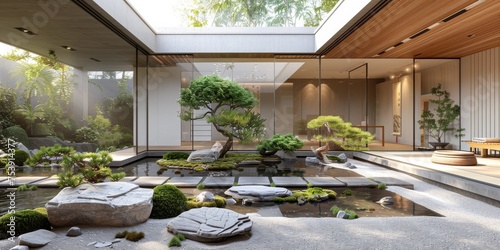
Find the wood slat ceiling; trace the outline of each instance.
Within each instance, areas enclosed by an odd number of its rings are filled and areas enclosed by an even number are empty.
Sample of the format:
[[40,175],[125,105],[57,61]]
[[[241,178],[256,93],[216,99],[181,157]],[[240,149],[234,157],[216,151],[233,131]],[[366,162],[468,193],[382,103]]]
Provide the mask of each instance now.
[[445,1],[425,0],[394,0],[357,30],[325,55],[326,58],[369,58],[373,57],[382,58],[458,58],[489,49],[500,45],[500,0],[485,0],[472,9],[447,22],[443,23],[423,34],[377,56],[381,52],[397,44],[405,39],[442,20],[462,9],[476,2],[476,0],[449,0]]

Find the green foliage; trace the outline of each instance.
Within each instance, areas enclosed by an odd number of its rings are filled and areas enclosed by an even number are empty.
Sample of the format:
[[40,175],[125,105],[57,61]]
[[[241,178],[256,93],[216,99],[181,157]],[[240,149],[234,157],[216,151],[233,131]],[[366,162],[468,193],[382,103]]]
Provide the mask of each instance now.
[[44,207],[40,207],[33,209],[33,210],[47,217],[48,216],[47,211],[48,210]]
[[31,157],[26,163],[27,165],[32,166],[46,162],[51,158],[54,157],[59,157],[68,156],[75,153],[76,151],[71,147],[63,147],[59,144],[57,144],[51,147],[43,147],[45,146],[40,147],[38,151],[33,155]]
[[119,181],[119,180],[124,178],[126,175],[126,173],[124,172],[120,172],[118,173],[113,173],[109,175],[109,179],[114,182]]
[[226,200],[224,197],[217,195],[216,195],[214,201],[206,202],[196,201],[196,197],[195,196],[189,197],[187,197],[186,208],[188,210],[195,208],[208,207],[213,207],[224,208],[226,205]]
[[188,153],[182,152],[168,152],[163,155],[163,159],[170,160],[176,160],[178,159],[183,160],[188,159],[189,155]]
[[125,237],[128,233],[128,232],[126,229],[125,231],[119,232],[115,234],[115,238],[125,238]]
[[276,187],[276,184],[273,182],[271,182],[270,185],[270,187]]
[[339,156],[329,154],[325,154],[325,155],[330,161],[338,163],[344,163],[347,161],[340,159],[342,158],[337,157]]
[[387,185],[384,183],[379,183],[377,187],[377,189],[383,190],[387,189]]
[[74,174],[71,172],[63,172],[65,173],[60,173],[56,176],[58,176],[57,186],[60,188],[69,187],[76,187],[83,183],[83,176],[80,174]]
[[0,158],[0,168],[5,168],[7,166],[9,161],[8,158]]
[[9,127],[13,125],[14,125],[14,116],[13,118],[14,112],[17,108],[17,97],[15,93],[13,88],[7,88],[0,86],[0,132],[5,128]]
[[118,125],[113,125],[108,118],[105,118],[102,113],[103,112],[98,111],[97,115],[87,117],[88,126],[82,127],[76,130],[75,135],[75,141],[80,142],[86,142],[97,143],[100,149],[101,148],[107,149],[111,147],[121,147],[133,144],[132,143],[132,132],[128,129],[125,128]]
[[24,164],[30,157],[28,153],[22,150],[17,149],[17,150],[14,151],[14,161],[15,165],[20,166],[24,166]]
[[[303,1],[305,0],[289,0],[285,1],[279,0],[257,0],[253,1],[235,0],[231,1],[221,0],[208,1],[190,0],[182,10],[188,22],[188,26],[197,27],[203,27],[209,24],[216,27],[294,27],[298,24],[302,23],[307,27],[317,27],[323,19],[326,14],[328,14],[339,0]],[[214,19],[207,19],[212,16]]]
[[304,190],[297,190],[293,191],[293,196],[297,198],[301,197],[311,202],[319,202],[323,200],[330,199],[335,199],[337,195],[335,191],[318,187],[311,187]]
[[205,187],[204,183],[200,183],[195,187],[199,190],[205,189]]
[[206,170],[206,169],[211,170],[226,170],[234,168],[237,163],[247,160],[262,160],[263,158],[260,154],[254,154],[228,153],[223,157],[219,158],[215,161],[210,163],[206,163],[188,162],[185,160],[177,159],[179,160],[169,160],[161,159],[156,162],[159,165],[166,168],[171,167],[176,167],[187,168],[192,169],[198,172]]
[[288,196],[286,197],[277,197],[273,198],[273,202],[281,203],[288,202],[293,202],[291,203],[297,202],[297,197],[295,196]]
[[34,191],[38,189],[38,187],[34,185],[28,184],[22,184],[24,185],[20,185],[16,190],[21,192],[24,191]]
[[266,155],[271,155],[275,154],[278,150],[289,151],[294,151],[299,149],[303,147],[304,143],[303,141],[296,137],[291,134],[281,135],[283,134],[275,134],[272,138],[263,140],[257,145],[257,149],[261,155],[265,156]]
[[[428,110],[424,110],[421,115],[421,118],[418,122],[420,126],[420,129],[424,129],[425,133],[438,142],[441,143],[444,136],[446,132],[455,130],[454,123],[460,114],[460,106],[455,104],[453,100],[450,99],[450,94],[448,91],[441,89],[441,84],[438,84],[438,86],[431,89],[431,94],[437,97],[437,99],[430,99],[429,102],[435,105],[434,111]],[[458,134],[457,137],[462,136],[461,132],[465,129],[462,128],[457,129]]]
[[162,167],[167,167],[165,168],[172,167],[191,168],[202,167],[206,164],[202,163],[192,162],[188,162],[185,160],[169,160],[161,159],[155,162]]
[[[91,183],[103,182],[106,178],[112,174],[111,169],[107,166],[112,160],[112,158],[107,151],[102,151],[98,153],[89,153],[65,155],[63,157],[62,166],[65,168],[63,173],[58,174],[59,180],[57,184],[60,187],[76,187],[84,181]],[[75,173],[76,168],[79,173]],[[118,176],[112,177],[117,178]]]
[[153,200],[153,206],[150,218],[161,219],[174,217],[185,211],[187,207],[187,198],[178,188],[173,185],[166,184],[154,187]]
[[364,131],[359,128],[351,126],[351,123],[345,122],[338,116],[319,116],[319,117],[308,122],[307,127],[309,129],[313,129],[319,132],[323,129],[326,129],[327,136],[322,136],[321,133],[314,135],[316,139],[322,142],[332,143],[339,146],[345,150],[367,150],[366,145],[372,141],[374,137],[371,133]]
[[120,126],[128,129],[129,130],[133,130],[133,96],[128,88],[127,82],[129,79],[127,76],[117,82],[118,90],[118,95],[114,98],[110,99],[110,98],[104,100],[102,104],[103,113],[106,118],[108,118],[111,124]]
[[29,147],[29,144],[28,135],[24,129],[18,126],[13,126],[3,129],[3,134],[6,138],[10,138],[16,140],[14,141],[19,142],[21,143],[27,147]]
[[349,214],[349,218],[348,219],[350,220],[358,218],[358,217],[355,211],[347,209],[343,209],[339,207],[336,205],[335,205],[330,208],[330,212],[331,212],[333,216],[337,216],[338,212],[342,210]]
[[136,242],[144,238],[145,235],[144,232],[140,232],[132,231],[133,232],[128,232],[125,237],[126,240],[127,238],[127,240]]
[[169,242],[168,245],[168,247],[175,247],[173,246],[181,247],[181,241],[177,236],[173,236]]
[[350,189],[345,189],[342,193],[343,196],[351,196],[352,194],[352,190]]
[[179,233],[177,233],[176,236],[180,241],[182,241],[186,240],[185,236],[183,234]]
[[11,230],[9,224],[11,221],[11,217],[15,217],[15,230],[12,230],[15,232],[15,236],[18,236],[22,234],[42,229],[50,230],[51,228],[50,224],[46,216],[38,212],[33,210],[28,209],[26,210],[17,211],[14,213],[9,213],[4,215],[0,217],[0,239],[4,239],[12,236],[6,233]]
[[[259,114],[253,112],[252,109],[258,103],[258,99],[248,90],[244,88],[237,83],[220,77],[214,74],[200,77],[190,83],[188,88],[181,89],[179,104],[184,108],[181,114],[181,119],[186,121],[206,118],[207,122],[212,124],[217,131],[227,138],[226,144],[220,152],[220,157],[224,156],[230,148],[234,139],[238,139],[242,143],[249,143],[256,139],[261,139],[265,132],[264,127],[264,119],[262,119]],[[206,108],[207,112],[199,116],[193,116],[193,110]]]

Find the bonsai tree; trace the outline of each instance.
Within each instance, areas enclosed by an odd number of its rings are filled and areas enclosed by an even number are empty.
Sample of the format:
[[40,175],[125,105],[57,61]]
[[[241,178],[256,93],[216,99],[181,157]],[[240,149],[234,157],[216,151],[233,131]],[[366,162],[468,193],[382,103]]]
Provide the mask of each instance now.
[[350,122],[345,122],[338,116],[319,116],[319,117],[308,122],[307,127],[309,129],[315,129],[319,131],[323,126],[326,130],[325,135],[318,134],[314,137],[321,142],[327,142],[330,149],[337,150],[367,150],[366,145],[372,141],[374,136],[370,133],[362,130],[356,127],[352,127]]
[[262,156],[266,156],[273,155],[279,150],[288,151],[294,151],[300,149],[304,144],[304,142],[291,134],[281,135],[283,134],[275,134],[272,138],[263,140],[258,144],[257,149]]
[[[447,131],[451,131],[455,130],[453,122],[454,123],[460,114],[460,105],[453,104],[453,100],[450,99],[450,95],[448,91],[442,89],[439,83],[438,86],[431,89],[431,94],[437,97],[437,99],[432,99],[428,101],[436,106],[433,111],[428,110],[424,110],[419,121],[420,129],[424,129],[425,133],[435,140],[439,143],[443,143],[443,137]],[[460,132],[464,129],[456,129],[459,134],[455,136],[461,136]]]
[[[206,118],[207,122],[212,124],[217,131],[228,139],[220,152],[219,157],[223,157],[232,147],[234,139],[238,139],[241,143],[248,143],[263,136],[265,131],[264,126],[265,119],[262,119],[259,114],[253,112],[252,108],[258,103],[258,99],[248,90],[239,85],[234,81],[223,79],[216,75],[207,75],[199,78],[191,82],[189,87],[181,90],[179,104],[188,110],[183,110],[180,115],[181,119],[186,121]],[[202,109],[204,107],[207,111],[203,114],[195,117],[192,110]]]

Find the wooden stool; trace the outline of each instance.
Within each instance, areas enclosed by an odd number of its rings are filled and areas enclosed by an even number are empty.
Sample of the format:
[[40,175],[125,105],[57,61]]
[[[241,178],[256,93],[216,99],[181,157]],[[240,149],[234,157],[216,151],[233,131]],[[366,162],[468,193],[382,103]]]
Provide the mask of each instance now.
[[463,166],[473,166],[477,165],[477,160],[473,152],[460,151],[452,150],[435,150],[430,160],[434,163],[450,165]]

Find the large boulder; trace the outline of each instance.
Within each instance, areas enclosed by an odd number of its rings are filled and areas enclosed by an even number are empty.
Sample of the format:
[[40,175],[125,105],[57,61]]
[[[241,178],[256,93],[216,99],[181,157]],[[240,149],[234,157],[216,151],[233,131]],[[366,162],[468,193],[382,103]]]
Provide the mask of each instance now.
[[219,155],[219,152],[211,150],[212,149],[200,149],[202,150],[197,150],[192,152],[189,156],[187,160],[189,162],[213,162],[218,159]]
[[236,199],[245,199],[253,201],[271,201],[277,197],[285,197],[293,195],[291,191],[285,188],[275,187],[262,186],[258,185],[250,185],[246,186],[234,186],[226,190],[224,193]]
[[203,207],[194,209],[184,212],[169,222],[167,226],[168,231],[175,234],[180,233],[189,239],[202,242],[213,242],[220,241],[233,236],[245,234],[251,231],[252,222],[247,215],[243,215],[227,209],[208,207]]
[[62,227],[79,225],[83,224],[97,226],[115,226],[119,227],[136,225],[145,222],[149,217],[152,210],[152,204],[153,190],[141,188],[137,185],[131,183],[121,182],[108,182],[110,183],[84,184],[74,188],[67,187],[60,191],[59,194],[49,201],[46,205],[49,222],[54,227]]

